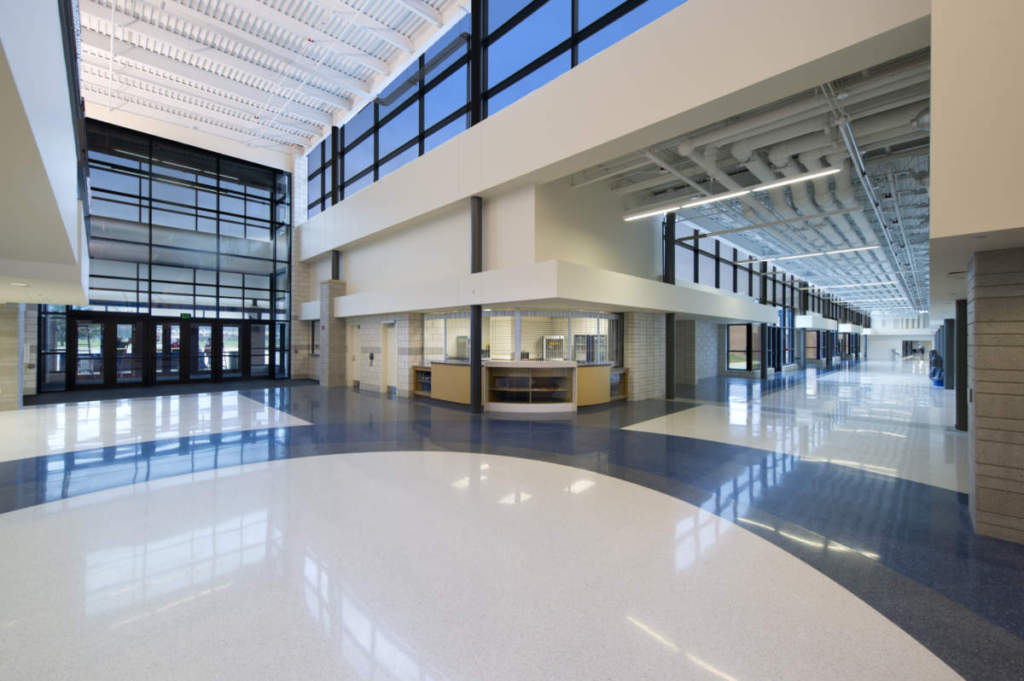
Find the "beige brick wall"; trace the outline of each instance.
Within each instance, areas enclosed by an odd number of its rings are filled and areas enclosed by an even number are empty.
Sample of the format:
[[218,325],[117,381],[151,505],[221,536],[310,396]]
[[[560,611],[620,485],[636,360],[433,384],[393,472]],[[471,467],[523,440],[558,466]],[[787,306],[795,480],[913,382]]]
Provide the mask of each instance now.
[[35,395],[37,391],[38,330],[38,312],[39,306],[35,304],[25,304],[23,330],[24,338],[22,342],[23,348],[22,368],[23,372],[22,383],[23,395]]
[[976,253],[972,258],[968,274],[968,387],[973,390],[973,399],[969,404],[969,431],[971,435],[971,509],[977,533],[1024,543],[1024,248]]
[[20,409],[22,402],[22,373],[24,330],[24,306],[16,303],[0,304],[0,410]]
[[627,312],[624,316],[624,332],[623,341],[624,366],[629,369],[628,386],[628,400],[638,400],[665,397],[665,315],[658,313],[636,312]]
[[[352,330],[355,347],[355,380],[359,381],[361,390],[371,392],[382,392],[384,381],[382,373],[383,363],[382,351],[383,339],[383,325],[388,322],[394,322],[397,341],[397,392],[399,396],[409,396],[411,388],[411,367],[423,364],[423,315],[412,313],[406,314],[348,318],[345,322]],[[371,352],[374,356],[372,364],[370,358]]]
[[694,385],[702,379],[719,375],[719,324],[705,320],[678,320],[677,324],[676,341],[676,382],[685,385]]

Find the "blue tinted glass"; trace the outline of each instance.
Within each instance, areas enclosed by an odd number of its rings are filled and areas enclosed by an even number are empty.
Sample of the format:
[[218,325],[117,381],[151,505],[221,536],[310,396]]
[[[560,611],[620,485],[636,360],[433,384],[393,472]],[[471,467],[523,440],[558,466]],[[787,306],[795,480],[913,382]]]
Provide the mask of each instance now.
[[370,136],[354,148],[349,150],[345,155],[344,161],[345,167],[345,177],[346,181],[358,174],[373,163],[373,137]]
[[367,104],[364,108],[357,113],[349,122],[345,124],[345,136],[346,144],[350,144],[356,140],[359,136],[372,127],[373,123],[373,108],[372,104]]
[[418,145],[414,145],[386,163],[381,164],[379,171],[380,178],[395,170],[406,163],[414,159],[418,156]]
[[487,0],[487,34],[499,27],[520,10],[529,3],[530,0]]
[[[578,57],[580,62],[589,58],[668,12],[682,4],[686,0],[647,0],[647,1],[610,25],[580,43]],[[580,28],[584,28],[595,19],[599,18],[605,12],[595,13],[607,4],[606,0],[587,0],[580,5]],[[595,8],[587,14],[589,21],[584,21],[584,4],[592,4]]]
[[463,115],[426,138],[425,143],[425,151],[429,151],[450,139],[466,129],[466,117]]
[[[425,53],[425,61],[428,65],[432,59],[440,53],[446,50],[455,41],[457,45],[449,55],[441,62],[428,69],[425,76],[428,81],[460,58],[468,53],[468,36],[471,29],[469,15],[466,15],[447,33],[436,41]],[[467,36],[465,40],[459,37],[464,34]]]
[[307,166],[308,172],[313,172],[321,166],[323,161],[322,144],[316,144],[312,149],[307,157]]
[[619,5],[622,4],[622,0],[578,0],[578,25],[579,29],[583,29],[595,20],[600,18]]
[[570,36],[571,28],[571,5],[569,0],[549,0],[548,2],[487,49],[487,88],[492,87],[545,52]]
[[[378,98],[379,108],[377,118],[381,119],[401,106],[404,102],[417,93],[419,87],[415,82],[410,85],[406,84],[409,79],[415,75],[419,68],[419,63],[417,59],[397,77],[381,94]],[[384,104],[382,100],[390,98],[393,94],[396,98],[388,104]]]
[[364,175],[364,176],[353,182],[345,188],[345,196],[346,198],[350,197],[361,189],[373,183],[373,176],[372,172]]
[[430,127],[456,110],[466,105],[468,100],[467,66],[463,66],[426,93],[424,101],[425,109],[425,127]]
[[321,197],[321,179],[319,175],[310,179],[307,184],[307,202],[311,203],[315,201],[319,201]]
[[387,155],[407,142],[418,134],[418,103],[413,102],[379,129],[379,151],[380,157]]
[[320,212],[321,212],[320,207],[320,203],[318,202],[313,204],[308,207],[307,215],[307,219],[311,218]]
[[571,61],[570,54],[566,52],[540,68],[521,79],[498,94],[488,99],[487,106],[488,115],[493,115],[506,106],[530,93],[570,69]]

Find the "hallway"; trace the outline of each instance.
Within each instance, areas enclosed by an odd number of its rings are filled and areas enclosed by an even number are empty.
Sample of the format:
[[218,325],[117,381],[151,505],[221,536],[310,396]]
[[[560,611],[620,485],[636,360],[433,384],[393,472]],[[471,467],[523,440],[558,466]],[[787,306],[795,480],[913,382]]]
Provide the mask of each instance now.
[[[310,678],[547,678],[555,665],[568,677],[735,678],[773,677],[816,678],[824,669],[837,678],[1014,678],[1024,654],[1020,547],[972,534],[962,493],[964,437],[950,428],[951,393],[929,385],[916,363],[876,363],[806,377],[762,396],[756,382],[734,385],[726,402],[652,400],[588,408],[568,418],[535,420],[481,416],[430,400],[406,400],[313,385],[36,407],[51,414],[18,422],[21,458],[0,462],[0,541],[6,541],[4,591],[15,679],[63,673],[38,645],[42,630],[91,650],[130,650],[143,642],[192,661],[186,675],[209,675],[226,663],[220,641],[226,641],[237,673],[275,663],[260,654],[268,640],[286,638],[308,652],[300,669]],[[129,675],[139,673],[130,651],[111,659],[86,661]],[[192,399],[220,414],[197,420],[185,406]],[[517,640],[515,660],[485,642]],[[749,643],[739,652],[716,643],[738,636]],[[560,652],[585,649],[590,657],[564,658]],[[74,407],[74,419],[54,416]]]

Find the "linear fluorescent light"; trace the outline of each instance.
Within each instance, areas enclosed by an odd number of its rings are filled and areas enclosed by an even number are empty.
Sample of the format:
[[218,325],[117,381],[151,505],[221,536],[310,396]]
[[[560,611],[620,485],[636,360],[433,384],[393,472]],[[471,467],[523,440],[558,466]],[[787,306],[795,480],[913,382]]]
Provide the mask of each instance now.
[[871,246],[859,247],[824,251],[784,256],[775,256],[760,258],[755,258],[738,261],[736,264],[747,264],[757,262],[782,261],[806,258],[811,257],[826,256],[854,252],[879,249],[881,245],[875,245]]
[[626,221],[634,221],[667,213],[679,210],[682,206],[673,206],[646,212],[627,216],[623,219]]
[[[817,286],[817,288],[826,289],[835,289],[856,288],[872,286],[893,285],[897,285],[897,281],[891,280],[893,281],[883,281],[859,283],[855,284],[833,285]],[[805,289],[809,287],[801,287]]]
[[804,174],[775,182],[757,185],[742,190],[695,199],[684,204],[667,207],[642,213],[629,215],[624,218],[625,221],[632,221],[655,216],[686,208],[692,208],[735,198],[752,193],[765,191],[842,172],[840,167],[827,170]]
[[759,191],[759,188],[751,188],[723,194],[714,195],[703,199],[694,200],[682,205],[681,208],[690,208],[726,200],[749,194],[755,191]]
[[801,182],[835,174],[840,172],[842,168],[833,168],[827,170],[800,175],[787,179],[765,185],[759,185],[753,188],[752,191],[764,191]]

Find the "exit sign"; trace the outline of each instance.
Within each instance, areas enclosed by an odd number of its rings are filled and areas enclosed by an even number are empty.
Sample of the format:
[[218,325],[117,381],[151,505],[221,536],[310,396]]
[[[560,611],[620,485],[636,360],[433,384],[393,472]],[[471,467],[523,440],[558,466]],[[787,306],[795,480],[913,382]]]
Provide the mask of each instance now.
[[181,319],[186,320],[191,319],[191,314],[189,313],[181,313],[180,316]]

